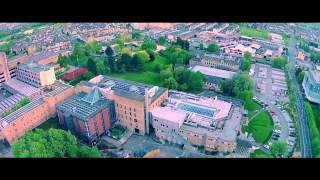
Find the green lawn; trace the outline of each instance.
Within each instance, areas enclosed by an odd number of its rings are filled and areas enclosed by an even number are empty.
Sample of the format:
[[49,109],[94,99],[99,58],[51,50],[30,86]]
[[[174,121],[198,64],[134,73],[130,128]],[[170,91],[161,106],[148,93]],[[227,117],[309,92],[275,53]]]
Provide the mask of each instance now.
[[269,39],[269,32],[255,29],[244,26],[240,26],[240,35],[245,36],[259,38],[265,39]]
[[268,112],[264,111],[262,112],[250,121],[247,127],[243,127],[246,132],[252,133],[253,137],[255,140],[256,141],[263,144],[267,142],[271,136],[272,135],[273,125],[273,121],[271,117]]
[[272,158],[272,156],[267,154],[262,151],[262,150],[259,149],[257,150],[253,153],[250,154],[250,158]]
[[156,65],[158,64],[161,69],[166,65],[169,64],[167,59],[157,54],[156,56],[155,54],[155,60],[149,63],[146,63],[144,66],[145,71],[154,71]]
[[111,73],[110,76],[124,79],[138,82],[143,83],[160,86],[162,81],[162,80],[159,73],[151,72],[128,72],[126,73]]
[[248,111],[248,117],[251,118],[256,112],[262,108],[262,106],[260,104],[253,100],[250,101],[245,104],[245,109],[249,110]]
[[59,128],[59,124],[58,117],[53,117],[55,118],[51,118],[49,119],[45,122],[36,128],[39,128],[47,131],[48,130],[51,128],[57,128],[55,129]]

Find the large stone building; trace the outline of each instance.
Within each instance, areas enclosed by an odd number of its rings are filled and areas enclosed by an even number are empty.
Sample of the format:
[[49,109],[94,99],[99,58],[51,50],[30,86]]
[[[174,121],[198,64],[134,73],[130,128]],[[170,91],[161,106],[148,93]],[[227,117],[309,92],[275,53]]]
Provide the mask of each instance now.
[[316,103],[320,104],[320,71],[318,70],[310,70],[306,72],[304,77],[303,84],[302,84],[305,94],[306,98],[310,101],[314,103]]
[[160,87],[143,84],[107,76],[101,76],[101,75],[94,78],[88,82],[81,82],[76,88],[77,92],[89,92],[93,87],[98,86],[102,94],[108,99],[114,101],[115,106],[116,118],[121,125],[139,134],[144,135],[149,133],[150,121],[150,111],[161,104],[168,96],[168,90],[164,88]]
[[212,98],[203,97],[185,93],[174,91],[169,91],[170,95],[163,104],[165,106],[155,108],[151,111],[152,115],[152,124],[155,130],[155,134],[161,139],[176,144],[185,144],[184,140],[186,140],[190,143],[197,146],[203,147],[208,151],[234,152],[236,148],[236,142],[238,134],[241,128],[241,124],[243,107],[239,106],[227,101],[221,100],[216,97]]
[[59,119],[59,123],[63,129],[70,130],[74,134],[82,139],[86,140],[90,145],[95,145],[98,141],[102,135],[104,135],[108,133],[111,126],[115,119],[114,116],[114,107],[113,103],[102,96],[98,88],[97,87],[92,89],[89,93],[80,92],[57,106],[57,112]]
[[243,57],[232,56],[220,55],[203,53],[199,53],[196,57],[190,60],[190,65],[193,66],[198,65],[225,70],[232,71],[239,71],[241,67]]

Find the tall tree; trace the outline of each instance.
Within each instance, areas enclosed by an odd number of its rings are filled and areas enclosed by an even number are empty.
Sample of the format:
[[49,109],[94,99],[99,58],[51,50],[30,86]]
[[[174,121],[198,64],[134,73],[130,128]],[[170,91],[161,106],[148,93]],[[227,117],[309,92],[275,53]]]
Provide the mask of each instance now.
[[87,62],[87,66],[88,70],[95,74],[97,74],[96,62],[92,59],[90,57],[89,60]]
[[284,157],[284,156],[287,152],[287,142],[283,141],[276,141],[278,142],[274,142],[271,147],[270,149],[271,153],[274,157],[279,158]]
[[252,56],[250,52],[245,52],[244,55],[243,70],[245,71],[249,71],[251,67]]
[[151,40],[148,36],[145,36],[144,41],[140,48],[140,49],[148,51],[149,50],[153,51],[156,50],[156,44],[153,42]]
[[160,45],[164,45],[166,42],[166,38],[164,36],[160,36],[157,41],[158,44]]
[[109,46],[108,45],[105,51],[105,54],[108,56],[113,56],[114,54],[114,53],[113,49]]
[[215,43],[211,44],[210,44],[207,49],[209,52],[218,53],[220,51],[220,47]]
[[118,35],[115,40],[117,45],[118,45],[119,49],[121,50],[124,46],[124,37],[120,35]]
[[105,66],[104,62],[102,61],[100,61],[96,63],[97,74],[100,75],[105,75],[109,73],[110,73],[110,68]]

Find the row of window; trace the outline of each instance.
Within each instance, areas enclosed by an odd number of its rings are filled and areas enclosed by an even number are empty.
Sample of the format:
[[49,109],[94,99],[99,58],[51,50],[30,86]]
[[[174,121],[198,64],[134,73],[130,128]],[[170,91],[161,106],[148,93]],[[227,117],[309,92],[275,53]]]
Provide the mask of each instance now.
[[120,108],[122,108],[126,110],[128,109],[130,112],[133,108],[133,112],[136,112],[136,109],[134,108],[129,107],[116,103],[116,106]]

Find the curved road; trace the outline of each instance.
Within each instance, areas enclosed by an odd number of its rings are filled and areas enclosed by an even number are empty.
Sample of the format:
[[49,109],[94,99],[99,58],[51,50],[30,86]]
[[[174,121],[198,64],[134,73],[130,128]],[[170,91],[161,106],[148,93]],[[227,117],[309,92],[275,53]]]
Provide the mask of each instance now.
[[301,154],[303,158],[312,158],[312,149],[310,135],[309,129],[308,122],[305,109],[304,106],[304,99],[301,92],[302,91],[297,81],[295,73],[295,69],[296,57],[295,59],[296,51],[296,40],[294,36],[290,39],[288,50],[288,55],[289,63],[291,64],[290,75],[293,84],[297,87],[298,87],[298,91],[295,92],[295,95],[297,98],[296,106],[298,114],[298,120],[301,122],[299,123],[300,129],[300,136]]

